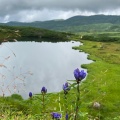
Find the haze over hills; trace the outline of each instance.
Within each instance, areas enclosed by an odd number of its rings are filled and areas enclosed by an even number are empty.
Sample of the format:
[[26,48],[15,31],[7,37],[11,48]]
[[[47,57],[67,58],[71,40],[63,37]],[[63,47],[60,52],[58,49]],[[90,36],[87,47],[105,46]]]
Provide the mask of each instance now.
[[[37,21],[29,23],[21,22],[12,22],[4,23],[5,25],[14,26],[30,26],[39,28],[43,28],[51,30],[63,31],[70,32],[85,32],[102,31],[118,31],[116,32],[120,31],[120,16],[114,15],[95,15],[91,16],[75,16],[65,20],[62,19],[58,20],[42,21]],[[3,24],[2,22],[1,24]]]

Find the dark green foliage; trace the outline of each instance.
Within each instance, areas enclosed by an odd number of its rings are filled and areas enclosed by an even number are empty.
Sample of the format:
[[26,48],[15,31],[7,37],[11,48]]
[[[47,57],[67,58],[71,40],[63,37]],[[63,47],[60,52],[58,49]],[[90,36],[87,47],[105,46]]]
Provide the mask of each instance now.
[[17,94],[12,94],[11,97],[12,99],[17,100],[23,100],[22,96]]
[[84,35],[83,37],[82,35],[82,40],[89,40],[94,41],[95,39],[93,35]]
[[41,39],[49,39],[51,42],[54,41],[52,42],[57,41],[55,42],[60,41],[68,41],[70,37],[73,34],[61,32],[52,31],[44,29],[29,27],[21,27],[5,26],[0,26],[0,39],[1,43],[3,41],[13,41],[17,39],[19,41],[20,39],[20,42],[22,38],[24,38],[28,41],[34,41],[37,37],[37,41],[39,42],[44,40]]
[[119,33],[111,32],[113,33],[109,33],[105,32],[107,33],[103,32],[105,33],[93,33],[89,34],[87,33],[84,35],[83,35],[81,39],[84,40],[96,41],[105,42],[120,42],[120,37],[119,35],[118,37]]

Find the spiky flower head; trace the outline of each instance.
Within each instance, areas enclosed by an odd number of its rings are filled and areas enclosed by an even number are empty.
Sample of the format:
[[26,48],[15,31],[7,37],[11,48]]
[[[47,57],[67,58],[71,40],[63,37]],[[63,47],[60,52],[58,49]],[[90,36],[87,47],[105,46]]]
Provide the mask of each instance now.
[[29,92],[29,96],[31,99],[32,95],[32,92]]
[[64,85],[63,83],[63,89],[65,94],[67,94],[70,89],[70,88],[68,84],[68,83],[67,81]]
[[74,70],[74,76],[78,83],[86,77],[86,72],[83,71],[85,70],[81,70],[81,72],[78,68]]
[[43,94],[47,93],[47,89],[44,87],[42,87],[41,92]]
[[60,120],[61,116],[61,114],[56,112],[52,112],[54,113],[51,113],[52,117],[52,119]]
[[66,120],[68,120],[68,114],[66,114],[65,119]]

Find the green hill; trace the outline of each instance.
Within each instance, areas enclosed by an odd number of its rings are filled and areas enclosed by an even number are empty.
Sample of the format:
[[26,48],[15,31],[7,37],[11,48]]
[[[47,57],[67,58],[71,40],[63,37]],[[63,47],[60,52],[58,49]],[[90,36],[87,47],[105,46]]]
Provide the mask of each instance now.
[[75,16],[65,20],[58,20],[42,21],[37,21],[29,23],[19,22],[9,22],[4,25],[15,26],[30,26],[34,27],[43,28],[47,29],[60,31],[75,32],[82,32],[80,31],[84,32],[99,31],[108,31],[106,32],[115,31],[120,31],[120,16],[112,15],[95,15],[91,16]]

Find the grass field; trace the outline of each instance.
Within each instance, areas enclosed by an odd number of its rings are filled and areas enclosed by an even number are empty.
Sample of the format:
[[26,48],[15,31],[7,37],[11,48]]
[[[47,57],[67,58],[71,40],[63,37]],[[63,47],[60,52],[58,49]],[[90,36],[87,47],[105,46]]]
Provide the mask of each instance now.
[[[81,66],[88,69],[89,76],[88,74],[88,76],[86,82],[87,83],[82,86],[83,87],[89,91],[85,96],[85,97],[83,101],[86,100],[86,104],[88,102],[94,103],[96,101],[100,103],[101,104],[101,108],[100,111],[95,110],[92,108],[91,107],[88,109],[90,114],[95,115],[100,114],[101,119],[105,119],[105,120],[109,119],[111,120],[118,116],[120,117],[120,111],[119,113],[120,107],[120,98],[119,94],[120,88],[120,81],[119,83],[120,77],[120,44],[116,43],[109,42],[109,43],[85,41],[82,41],[84,45],[77,48],[80,49],[90,54],[89,57],[89,59],[96,61],[91,64],[87,65],[83,65]],[[115,118],[117,119],[119,120],[119,118]]]

